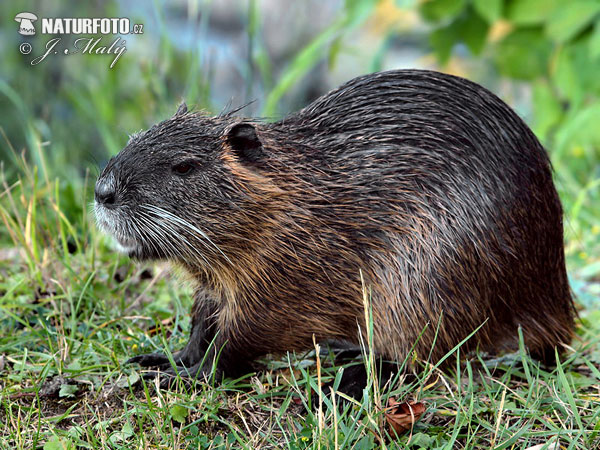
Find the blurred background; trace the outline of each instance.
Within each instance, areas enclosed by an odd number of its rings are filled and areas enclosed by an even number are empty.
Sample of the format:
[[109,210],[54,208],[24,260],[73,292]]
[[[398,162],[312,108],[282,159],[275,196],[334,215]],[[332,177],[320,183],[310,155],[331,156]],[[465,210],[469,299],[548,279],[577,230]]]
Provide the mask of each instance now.
[[[36,176],[49,181],[57,179],[64,215],[79,214],[84,206],[77,199],[80,191],[91,201],[90,182],[107,159],[125,146],[129,135],[173,114],[182,99],[195,108],[215,113],[252,102],[240,113],[275,120],[307,104],[318,96],[359,74],[397,68],[428,68],[463,76],[482,84],[505,100],[525,119],[551,154],[558,188],[565,208],[566,246],[573,288],[584,305],[600,295],[600,6],[599,0],[314,0],[292,1],[270,0],[188,0],[56,2],[26,0],[18,2],[4,2],[0,8],[0,128],[0,153],[5,188],[33,169]],[[75,39],[88,35],[40,34],[42,17],[127,17],[132,24],[143,24],[143,34],[105,35],[95,48],[105,47],[105,54],[51,54],[34,66],[30,61],[44,53],[51,38],[62,38],[56,49],[73,48]],[[21,36],[15,16],[25,11],[38,15],[36,35]],[[116,37],[127,50],[110,69],[114,56],[106,53]],[[0,233],[0,243],[13,246],[7,233]],[[31,53],[22,55],[22,44],[30,44]]]

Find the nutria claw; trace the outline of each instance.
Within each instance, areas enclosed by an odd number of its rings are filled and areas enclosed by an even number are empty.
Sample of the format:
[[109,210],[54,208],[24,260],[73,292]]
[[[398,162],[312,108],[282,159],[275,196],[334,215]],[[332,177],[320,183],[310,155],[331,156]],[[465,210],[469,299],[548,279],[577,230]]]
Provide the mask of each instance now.
[[184,384],[187,388],[191,388],[197,383],[205,379],[205,372],[198,367],[194,366],[193,368],[186,368],[182,366],[179,366],[175,369],[169,367],[164,370],[154,370],[144,371],[142,376],[146,380],[150,381],[159,378],[159,387],[162,389],[170,389],[175,383],[177,379],[181,379]]
[[170,362],[168,358],[165,354],[157,353],[149,353],[145,354],[137,355],[127,360],[125,364],[138,364],[143,367],[157,367],[166,365],[170,366]]
[[150,353],[135,356],[126,361],[127,364],[138,364],[145,368],[155,368],[155,370],[147,370],[143,372],[143,378],[147,380],[151,380],[158,377],[160,379],[159,384],[162,389],[168,389],[178,377],[182,379],[187,386],[191,386],[196,382],[204,379],[207,372],[203,367],[202,363],[195,364],[189,367],[184,365],[181,359],[173,356],[177,366],[173,367],[167,356],[159,353]]

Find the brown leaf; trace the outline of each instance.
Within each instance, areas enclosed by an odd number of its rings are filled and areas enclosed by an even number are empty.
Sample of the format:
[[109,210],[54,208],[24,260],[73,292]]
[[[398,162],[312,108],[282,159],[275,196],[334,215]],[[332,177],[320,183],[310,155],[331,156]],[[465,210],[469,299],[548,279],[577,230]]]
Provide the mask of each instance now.
[[168,329],[175,321],[174,317],[170,318],[164,319],[160,321],[162,326],[155,326],[148,329],[146,333],[150,336],[158,335],[161,329],[161,328],[165,328],[166,330],[165,334],[167,338],[171,336],[172,330]]
[[395,431],[395,433],[399,434],[411,429],[413,426],[420,418],[426,410],[425,404],[421,402],[398,402],[391,396],[388,401],[388,406],[386,407],[384,412],[386,420],[391,430]]

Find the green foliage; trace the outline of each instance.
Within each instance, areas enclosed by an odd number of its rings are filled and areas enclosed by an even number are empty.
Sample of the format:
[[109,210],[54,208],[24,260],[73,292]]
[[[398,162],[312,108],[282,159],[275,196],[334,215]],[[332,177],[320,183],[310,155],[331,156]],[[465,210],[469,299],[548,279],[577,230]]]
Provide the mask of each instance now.
[[490,24],[496,21],[501,18],[503,4],[503,0],[473,0],[473,6],[476,12]]
[[474,54],[479,54],[483,47],[488,29],[488,24],[473,8],[469,7],[462,12],[459,17],[442,27],[437,29],[431,33],[430,41],[435,50],[440,61],[447,62],[456,43],[463,41]]
[[569,3],[561,0],[511,0],[506,2],[506,18],[512,23],[518,26],[525,26],[538,25],[546,21],[551,14],[556,10],[556,7],[562,3]]
[[465,0],[434,0],[423,2],[421,6],[421,12],[424,18],[430,21],[437,22],[445,20],[450,20],[456,18],[463,9],[464,9],[468,2]]
[[545,73],[545,66],[551,53],[552,48],[550,43],[546,40],[540,27],[515,30],[503,39],[498,45],[494,59],[499,71],[506,76],[517,79],[527,80],[531,80],[541,76]]
[[303,76],[321,60],[326,53],[327,46],[331,45],[334,50],[329,52],[331,61],[335,60],[335,47],[339,46],[340,38],[345,34],[351,31],[364,22],[369,16],[376,2],[372,0],[346,0],[343,12],[333,23],[318,35],[304,48],[297,54],[285,68],[279,79],[267,97],[263,111],[263,117],[274,117],[277,110],[277,106],[282,96],[292,88],[299,80]]
[[569,42],[583,30],[598,21],[600,9],[600,2],[593,0],[574,0],[576,1],[565,2],[560,7],[556,8],[548,18],[546,25],[546,34],[552,40],[562,44]]
[[[593,0],[509,0],[449,2],[445,0],[430,0],[422,3],[419,10],[423,18],[431,23],[430,42],[439,62],[444,66],[461,43],[475,56],[479,56],[495,66],[501,76],[517,81],[531,83],[533,115],[531,126],[550,152],[557,176],[557,184],[566,210],[568,239],[581,243],[572,247],[573,251],[584,248],[592,254],[600,252],[597,226],[600,222],[600,191],[596,182],[600,177],[600,129],[598,125],[600,99],[600,2]],[[503,29],[501,33],[491,33],[490,29]]]
[[[23,4],[6,4],[2,16],[2,37],[6,45],[0,76],[0,110],[2,114],[1,126],[8,139],[0,138],[0,157],[11,180],[18,171],[18,155],[25,147],[30,161],[52,174],[80,180],[85,174],[85,168],[94,167],[119,151],[127,141],[127,135],[173,113],[182,97],[191,99],[197,107],[212,110],[208,95],[210,87],[207,78],[211,75],[198,49],[181,50],[171,38],[162,39],[159,30],[147,30],[143,36],[128,36],[129,50],[112,69],[108,68],[111,58],[103,55],[50,56],[36,66],[30,66],[31,56],[20,55],[18,48],[22,39],[15,31],[13,16],[24,8]],[[111,1],[92,5],[86,2],[69,2],[66,8],[38,0],[31,8],[41,17],[121,17],[116,3]],[[143,62],[136,63],[131,46],[137,42],[146,41],[151,53],[142,57]],[[35,36],[30,41],[33,48],[32,55],[41,54],[47,38]],[[143,22],[133,9],[130,16],[132,23]],[[73,36],[65,35],[60,43],[67,45],[73,41]],[[102,37],[106,45],[113,41],[110,35]],[[206,24],[202,19],[198,27],[201,34]],[[15,146],[16,152],[10,152],[8,145]]]

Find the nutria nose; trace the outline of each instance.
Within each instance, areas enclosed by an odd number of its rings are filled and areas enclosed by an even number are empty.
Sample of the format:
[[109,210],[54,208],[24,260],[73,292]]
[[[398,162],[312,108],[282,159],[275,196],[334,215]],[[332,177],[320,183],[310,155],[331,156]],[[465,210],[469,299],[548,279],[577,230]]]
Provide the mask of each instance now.
[[114,205],[116,198],[116,194],[114,184],[104,178],[98,180],[95,186],[95,198],[97,202],[102,204],[106,206],[110,205]]

